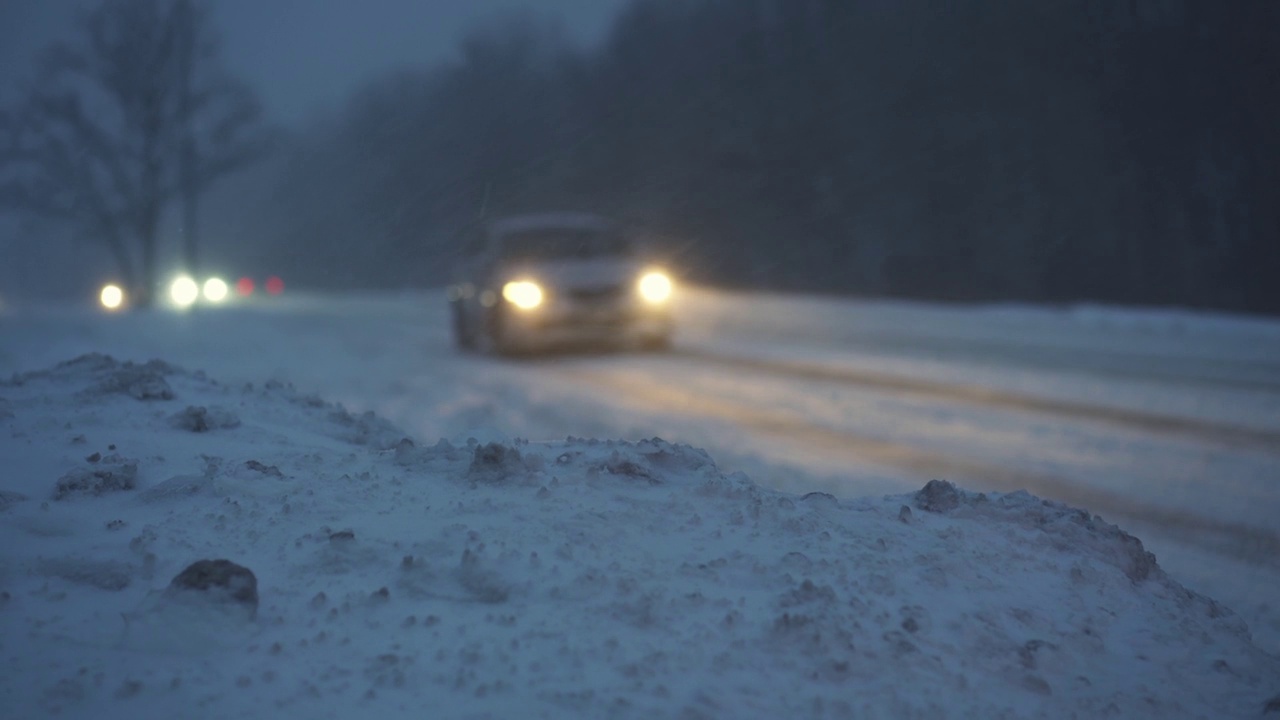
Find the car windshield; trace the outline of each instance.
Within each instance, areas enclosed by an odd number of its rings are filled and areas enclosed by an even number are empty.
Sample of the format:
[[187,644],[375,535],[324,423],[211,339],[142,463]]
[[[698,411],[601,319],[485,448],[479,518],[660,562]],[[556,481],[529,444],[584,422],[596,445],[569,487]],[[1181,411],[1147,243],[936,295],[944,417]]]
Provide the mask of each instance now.
[[514,260],[578,259],[629,254],[631,248],[624,236],[618,232],[575,228],[552,228],[515,232],[503,236],[500,244],[503,257]]

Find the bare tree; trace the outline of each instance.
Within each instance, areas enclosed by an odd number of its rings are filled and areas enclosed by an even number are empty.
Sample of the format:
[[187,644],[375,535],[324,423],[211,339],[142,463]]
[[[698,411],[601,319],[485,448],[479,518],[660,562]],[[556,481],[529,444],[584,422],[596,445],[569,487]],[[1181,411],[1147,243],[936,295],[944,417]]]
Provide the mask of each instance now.
[[263,157],[271,140],[254,93],[221,70],[207,8],[197,0],[106,0],[81,21],[79,44],[57,44],[46,50],[38,76],[15,109],[0,115],[0,206],[70,225],[83,239],[106,244],[139,303],[148,304],[156,287],[159,232],[164,213],[174,200],[181,200],[185,259],[191,272],[198,261],[196,225],[198,197],[216,180]]

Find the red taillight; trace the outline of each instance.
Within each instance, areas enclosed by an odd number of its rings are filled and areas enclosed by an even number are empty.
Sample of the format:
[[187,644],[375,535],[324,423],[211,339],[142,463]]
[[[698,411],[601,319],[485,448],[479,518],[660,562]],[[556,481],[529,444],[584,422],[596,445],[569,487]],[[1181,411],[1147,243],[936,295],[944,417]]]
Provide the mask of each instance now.
[[265,283],[265,288],[267,293],[273,295],[278,295],[282,293],[284,289],[284,283],[282,279],[277,276],[270,276]]
[[241,277],[236,284],[236,290],[238,295],[246,297],[252,295],[255,289],[255,284],[252,278],[246,277]]

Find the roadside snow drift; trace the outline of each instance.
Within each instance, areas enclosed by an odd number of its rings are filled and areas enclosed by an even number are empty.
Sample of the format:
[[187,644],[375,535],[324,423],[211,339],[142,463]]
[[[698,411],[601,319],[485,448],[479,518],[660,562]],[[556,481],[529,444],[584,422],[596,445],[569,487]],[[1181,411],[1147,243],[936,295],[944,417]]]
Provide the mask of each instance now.
[[1280,661],[1257,650],[1236,614],[1170,579],[1138,540],[1086,512],[1021,493],[977,495],[936,480],[915,494],[863,499],[788,495],[759,488],[743,475],[724,476],[705,452],[655,439],[636,443],[578,439],[546,444],[418,443],[372,414],[356,415],[279,383],[231,387],[158,361],[138,365],[92,354],[0,384],[0,716],[17,718],[430,717],[558,718],[1259,717],[1280,706]]

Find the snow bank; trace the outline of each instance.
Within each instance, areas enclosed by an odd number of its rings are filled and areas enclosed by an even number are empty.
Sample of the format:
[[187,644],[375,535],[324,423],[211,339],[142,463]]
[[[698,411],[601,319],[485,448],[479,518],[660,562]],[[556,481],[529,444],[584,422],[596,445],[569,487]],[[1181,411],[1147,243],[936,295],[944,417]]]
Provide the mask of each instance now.
[[[723,475],[705,452],[655,439],[634,443],[571,438],[561,443],[418,444],[373,414],[357,415],[281,384],[231,387],[158,361],[135,365],[92,354],[0,384],[0,703],[4,717],[496,717],[816,717],[1259,717],[1280,703],[1280,661],[1256,649],[1238,616],[1170,579],[1137,539],[1085,512],[1021,493],[977,495],[936,480],[915,494],[852,500],[816,493],[800,497],[761,489],[743,475]],[[223,559],[243,565],[256,577],[257,608],[251,618],[165,589],[195,561]]]

